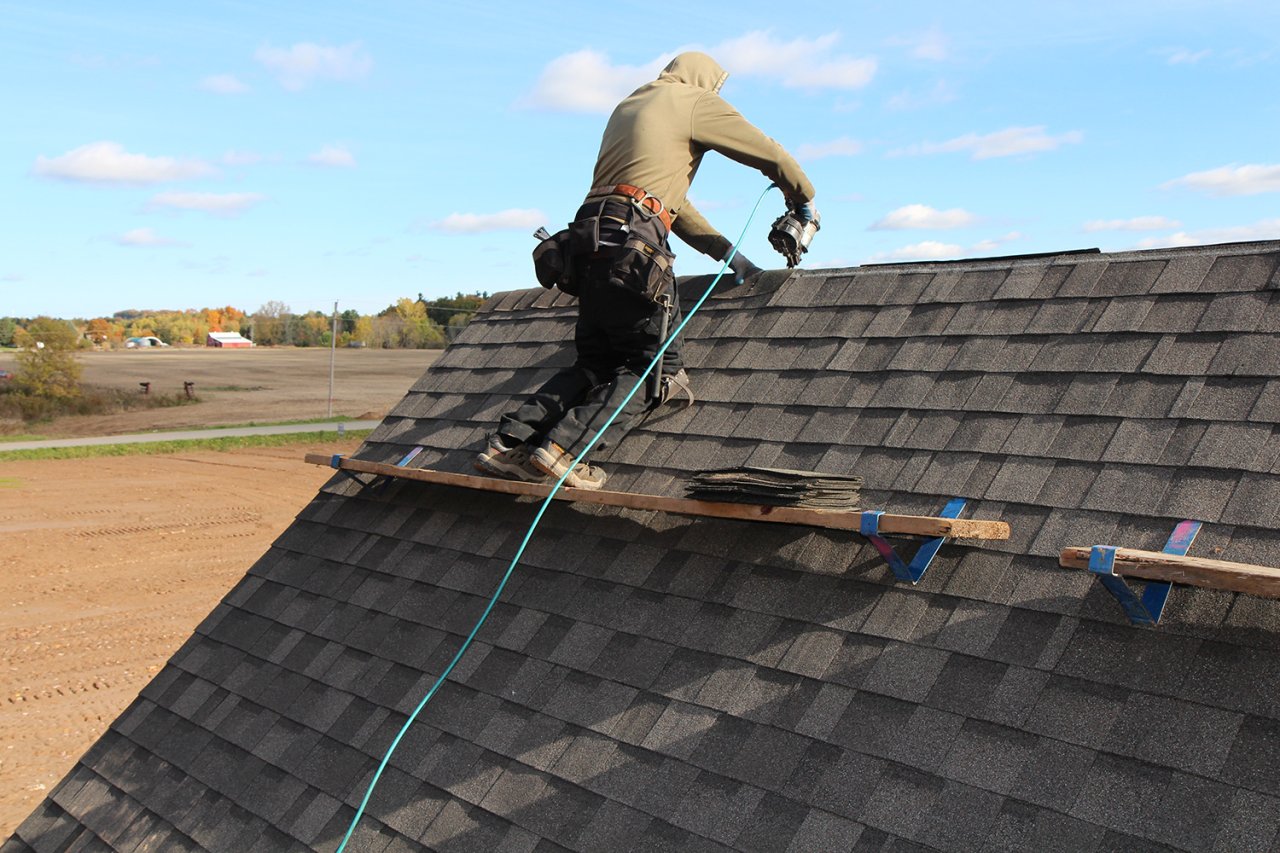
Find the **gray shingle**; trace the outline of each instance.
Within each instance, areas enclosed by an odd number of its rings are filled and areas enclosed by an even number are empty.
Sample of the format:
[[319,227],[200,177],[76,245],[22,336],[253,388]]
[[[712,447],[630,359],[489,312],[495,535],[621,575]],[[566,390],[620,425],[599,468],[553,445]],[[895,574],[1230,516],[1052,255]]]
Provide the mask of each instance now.
[[1121,297],[1147,293],[1165,270],[1167,262],[1160,260],[1115,262],[1109,263],[1093,290],[1093,296],[1112,297]]
[[966,721],[958,738],[948,754],[942,772],[947,777],[984,790],[1003,794],[1011,791],[1037,747],[1039,739],[1035,735],[1016,729],[971,719]]
[[1166,267],[1152,287],[1152,292],[1163,293],[1183,293],[1199,291],[1202,282],[1216,260],[1214,254],[1202,253],[1188,253],[1170,258]]
[[1004,453],[1026,456],[1038,456],[1047,455],[1048,449],[1056,438],[1058,431],[1061,427],[1063,419],[1057,416],[1029,414],[1021,417],[1000,449]]
[[1170,486],[1164,470],[1149,467],[1115,464],[1104,466],[1082,502],[1082,508],[1119,513],[1130,512],[1141,514],[1152,514],[1160,506],[1164,493]]
[[1228,332],[1245,333],[1252,332],[1257,326],[1261,317],[1270,305],[1271,295],[1264,291],[1240,293],[1221,293],[1215,296],[1206,309],[1196,330],[1203,332]]
[[1214,849],[1222,851],[1252,849],[1268,849],[1280,830],[1280,800],[1250,791],[1236,791],[1225,817],[1221,824]]
[[1187,295],[1164,295],[1159,297],[1140,326],[1140,330],[1146,332],[1177,333],[1187,333],[1195,331],[1205,311],[1213,298],[1199,293]]
[[1280,793],[1280,780],[1273,771],[1280,756],[1280,722],[1247,715],[1239,728],[1222,772],[1222,778],[1228,782],[1273,795]]
[[1250,291],[1263,289],[1276,271],[1280,256],[1275,253],[1266,254],[1249,254],[1218,257],[1199,286],[1202,292]]
[[1163,339],[1161,335],[1135,335],[1111,335],[1105,348],[1100,350],[1091,368],[1095,371],[1104,372],[1122,372],[1129,373],[1138,371]]
[[788,853],[805,853],[816,850],[852,850],[862,834],[863,826],[857,822],[817,809],[811,809],[793,837],[790,845],[786,848]]
[[1124,297],[1107,300],[1105,309],[1088,331],[1096,333],[1109,332],[1136,331],[1142,328],[1143,322],[1157,301],[1155,297]]
[[1093,824],[1016,800],[1006,800],[990,834],[984,844],[984,849],[1007,851],[1037,850],[1058,853],[1074,853],[1098,849],[1106,830]]
[[1159,462],[1174,432],[1176,425],[1174,421],[1130,418],[1120,422],[1102,454],[1101,459],[1107,462],[1145,463],[1150,464]]
[[931,848],[950,851],[966,851],[980,848],[984,840],[989,836],[1003,804],[1003,797],[969,785],[949,781],[944,788],[919,837],[921,841]]
[[1143,759],[1154,764],[1174,767],[1212,779],[1219,776],[1244,718],[1242,714],[1220,710],[1193,703],[1135,692],[1130,698],[1124,712],[1117,721],[1103,745],[1108,751]]
[[863,689],[893,697],[919,702],[933,689],[935,681],[950,657],[949,652],[902,643],[890,642],[880,653],[874,665],[863,682]]
[[995,294],[995,299],[1023,299],[1032,296],[1036,291],[1048,267],[1044,262],[1032,262],[1028,263],[1015,263],[1009,274]]
[[945,784],[937,777],[908,768],[891,767],[880,777],[880,782],[867,805],[864,819],[867,824],[890,833],[910,838],[915,837],[922,831]]
[[1091,294],[1109,265],[1105,262],[1091,261],[1080,261],[1070,268],[1068,275],[1059,287],[1056,294],[1058,297],[1073,296],[1087,296]]
[[[1269,528],[1280,526],[1280,478],[1270,474],[1263,475],[1246,472],[1240,475],[1238,485],[1232,472],[1219,475],[1212,497],[1223,501],[1206,506],[1207,514],[1203,517],[1209,520],[1220,520],[1228,523]],[[1220,518],[1211,513],[1214,506],[1221,510]]]
[[[994,305],[980,332],[985,335],[1010,335],[1023,333],[1040,307],[1040,302],[1027,300],[1000,302]],[[955,306],[948,306],[953,310]]]
[[1131,832],[1136,829],[1144,833],[1159,813],[1159,805],[1169,783],[1170,771],[1138,761],[1100,753],[1094,762],[1070,815],[1118,830]]
[[1196,465],[1214,468],[1247,469],[1258,456],[1272,433],[1270,425],[1233,423],[1211,423],[1195,449],[1193,458]]
[[1057,670],[1062,673],[1090,679],[1098,683],[1106,683],[1162,693],[1176,693],[1182,685],[1201,640],[1131,631],[1125,626],[1084,621],[1077,629]]

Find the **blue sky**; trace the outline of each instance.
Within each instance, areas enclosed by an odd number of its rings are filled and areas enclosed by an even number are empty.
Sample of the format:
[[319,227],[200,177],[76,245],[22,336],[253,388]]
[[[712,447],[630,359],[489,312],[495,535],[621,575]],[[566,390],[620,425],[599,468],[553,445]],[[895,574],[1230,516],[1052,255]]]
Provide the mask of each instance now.
[[[1280,237],[1280,6],[1272,2],[1147,2],[827,3],[725,2],[673,5],[632,2],[509,3],[132,2],[66,2],[0,2],[0,66],[6,127],[0,135],[0,185],[6,213],[0,244],[0,315],[97,316],[128,308],[193,308],[229,304],[251,311],[273,299],[300,311],[340,307],[375,312],[400,297],[530,287],[534,227],[564,223],[587,188],[601,130],[612,103],[654,74],[677,51],[695,46],[714,55],[732,74],[722,94],[799,158],[816,186],[824,224],[804,265],[817,268],[885,261],[1041,252],[1094,246],[1112,250]],[[711,154],[691,195],[715,226],[733,240],[766,182],[759,174]],[[761,267],[781,264],[764,239],[783,202],[775,190],[752,225],[742,250]],[[680,273],[712,272],[718,265],[676,242]]]

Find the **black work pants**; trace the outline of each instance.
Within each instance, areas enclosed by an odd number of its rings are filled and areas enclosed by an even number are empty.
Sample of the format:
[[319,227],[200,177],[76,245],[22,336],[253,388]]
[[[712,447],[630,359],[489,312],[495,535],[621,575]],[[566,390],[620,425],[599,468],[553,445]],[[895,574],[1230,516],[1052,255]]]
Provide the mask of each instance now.
[[[633,388],[662,345],[661,334],[664,308],[635,286],[629,286],[610,275],[613,261],[607,257],[579,259],[579,316],[575,330],[576,364],[557,373],[514,411],[503,416],[497,432],[511,441],[537,443],[548,438],[577,458]],[[608,433],[593,447],[602,449],[620,440],[657,401],[649,395],[652,373],[642,389],[637,390],[610,426]],[[673,274],[662,290],[671,302],[668,331],[674,331],[681,319]],[[673,374],[682,367],[678,339],[663,354],[663,374]]]

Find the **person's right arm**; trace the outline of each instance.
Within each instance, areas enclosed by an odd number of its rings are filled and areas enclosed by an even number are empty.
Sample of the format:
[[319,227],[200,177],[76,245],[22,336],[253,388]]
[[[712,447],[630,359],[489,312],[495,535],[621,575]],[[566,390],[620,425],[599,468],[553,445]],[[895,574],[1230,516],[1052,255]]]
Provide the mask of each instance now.
[[708,92],[700,98],[695,106],[692,121],[692,137],[694,142],[705,148],[716,151],[738,162],[758,170],[780,187],[788,200],[797,206],[812,201],[815,195],[815,189],[795,159],[780,145],[748,121],[733,107],[716,93]]

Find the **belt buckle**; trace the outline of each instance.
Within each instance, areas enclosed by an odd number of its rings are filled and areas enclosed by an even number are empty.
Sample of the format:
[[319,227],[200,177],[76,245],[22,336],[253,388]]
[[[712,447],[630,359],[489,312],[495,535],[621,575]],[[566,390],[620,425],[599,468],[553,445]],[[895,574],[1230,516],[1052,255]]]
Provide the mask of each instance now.
[[648,218],[661,215],[664,209],[663,203],[656,197],[641,191],[642,195],[632,197],[632,203]]

